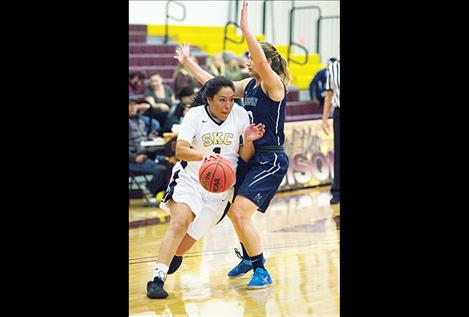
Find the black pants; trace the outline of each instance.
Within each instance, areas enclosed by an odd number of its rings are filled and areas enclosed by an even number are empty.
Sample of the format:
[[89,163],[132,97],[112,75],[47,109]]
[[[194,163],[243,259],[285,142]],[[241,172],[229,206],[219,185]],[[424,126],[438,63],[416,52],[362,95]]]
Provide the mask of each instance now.
[[164,191],[167,185],[165,175],[166,169],[166,165],[161,163],[155,163],[152,159],[148,159],[141,163],[137,163],[129,162],[129,170],[131,171],[142,172],[147,173],[153,176],[150,182],[146,184],[147,189],[149,190],[152,196],[154,196],[160,191]]
[[169,117],[169,111],[164,111],[152,109],[148,109],[143,113],[154,120],[156,119],[160,124],[160,128],[159,128],[158,132],[161,136],[163,133],[163,128],[164,128]]
[[334,174],[333,183],[331,189],[331,194],[336,198],[340,199],[340,108],[336,107],[333,114],[333,120],[334,142]]

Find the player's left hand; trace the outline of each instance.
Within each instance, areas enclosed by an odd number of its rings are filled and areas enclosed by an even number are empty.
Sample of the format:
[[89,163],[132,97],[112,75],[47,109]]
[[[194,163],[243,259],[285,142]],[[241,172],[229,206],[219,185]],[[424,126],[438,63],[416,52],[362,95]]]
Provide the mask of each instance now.
[[212,160],[213,159],[219,159],[221,157],[220,154],[216,153],[208,153],[204,155],[202,160],[203,162]]
[[180,47],[176,49],[176,55],[174,56],[173,57],[179,61],[179,63],[183,64],[190,59],[190,45],[191,44],[183,42],[185,43],[179,44]]
[[264,135],[265,131],[265,125],[264,125],[260,123],[256,125],[252,124],[246,127],[244,134],[244,136],[245,140],[251,142],[259,139]]

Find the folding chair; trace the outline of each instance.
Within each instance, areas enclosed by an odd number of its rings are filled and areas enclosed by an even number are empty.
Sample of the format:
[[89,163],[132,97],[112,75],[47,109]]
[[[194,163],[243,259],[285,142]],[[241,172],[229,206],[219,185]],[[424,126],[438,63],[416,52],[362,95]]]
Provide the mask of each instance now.
[[[149,201],[148,195],[152,195],[148,192],[148,189],[144,186],[142,187],[138,179],[136,178],[143,177],[144,181],[145,184],[149,182],[147,176],[151,176],[152,175],[144,172],[140,172],[134,171],[129,170],[129,203],[131,198],[143,198],[145,201],[145,206],[151,206],[155,205],[153,203]],[[134,184],[137,188],[137,190],[134,189]]]

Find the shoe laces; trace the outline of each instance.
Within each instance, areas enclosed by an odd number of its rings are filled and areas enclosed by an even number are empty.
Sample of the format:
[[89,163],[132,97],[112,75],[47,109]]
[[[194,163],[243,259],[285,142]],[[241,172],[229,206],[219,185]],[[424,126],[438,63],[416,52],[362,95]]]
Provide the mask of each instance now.
[[165,285],[164,284],[164,281],[160,278],[157,276],[155,276],[152,282],[157,284],[161,286]]
[[234,248],[234,250],[236,254],[239,259],[243,259],[243,258],[240,252],[237,248]]

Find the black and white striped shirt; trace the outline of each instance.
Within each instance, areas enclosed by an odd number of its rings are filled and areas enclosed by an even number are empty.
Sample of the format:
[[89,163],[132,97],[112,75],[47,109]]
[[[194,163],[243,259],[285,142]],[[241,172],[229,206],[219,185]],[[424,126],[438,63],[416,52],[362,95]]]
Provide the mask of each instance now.
[[326,90],[333,90],[332,104],[334,108],[337,107],[341,108],[340,107],[340,62],[339,60],[329,61],[328,66],[326,81],[326,85],[325,86]]

